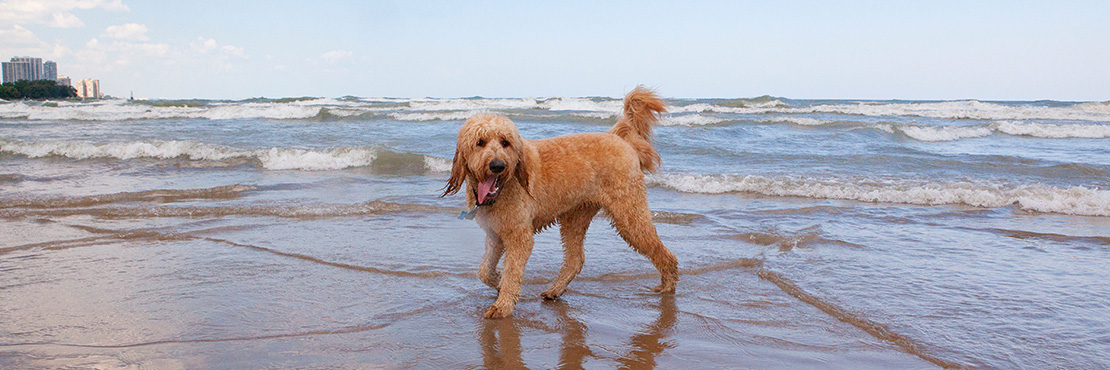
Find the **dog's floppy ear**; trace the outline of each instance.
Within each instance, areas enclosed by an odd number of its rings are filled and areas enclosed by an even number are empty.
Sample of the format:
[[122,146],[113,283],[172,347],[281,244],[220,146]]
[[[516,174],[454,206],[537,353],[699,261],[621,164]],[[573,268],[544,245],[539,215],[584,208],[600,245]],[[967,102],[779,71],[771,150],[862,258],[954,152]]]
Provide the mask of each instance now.
[[456,194],[461,188],[465,181],[467,169],[466,164],[466,160],[459,149],[457,149],[453,159],[453,164],[450,177],[447,181],[444,191],[441,197]]
[[518,180],[525,191],[525,193],[531,196],[529,187],[530,175],[528,168],[526,154],[525,156],[526,150],[524,150],[523,145],[516,145],[515,150],[519,159],[514,171],[514,177]]

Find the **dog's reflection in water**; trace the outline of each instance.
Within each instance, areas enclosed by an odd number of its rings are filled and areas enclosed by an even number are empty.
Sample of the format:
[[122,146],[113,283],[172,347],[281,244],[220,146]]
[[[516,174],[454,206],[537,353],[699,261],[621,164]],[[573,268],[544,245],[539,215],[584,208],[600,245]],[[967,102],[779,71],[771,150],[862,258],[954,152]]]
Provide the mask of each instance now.
[[[591,349],[588,340],[588,325],[568,313],[569,304],[562,300],[544,301],[544,307],[549,308],[558,318],[557,326],[532,320],[516,317],[499,320],[481,320],[482,329],[479,335],[485,369],[515,369],[526,368],[522,353],[520,334],[521,327],[544,329],[561,334],[561,340],[558,369],[581,369],[588,358],[610,357],[600,356]],[[652,369],[656,367],[656,356],[672,346],[667,340],[671,335],[677,319],[677,312],[674,295],[661,295],[658,308],[658,315],[654,321],[645,325],[627,341],[628,351],[615,360],[621,369]]]

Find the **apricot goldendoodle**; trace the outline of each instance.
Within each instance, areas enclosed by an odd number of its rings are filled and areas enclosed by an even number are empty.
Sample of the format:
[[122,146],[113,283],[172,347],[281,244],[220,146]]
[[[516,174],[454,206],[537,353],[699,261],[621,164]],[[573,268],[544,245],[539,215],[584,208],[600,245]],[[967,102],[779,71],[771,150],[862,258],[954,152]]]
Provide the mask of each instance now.
[[[584,261],[583,240],[592,218],[603,208],[622,238],[640,253],[648,257],[661,274],[661,282],[653,291],[673,294],[678,277],[677,258],[661,242],[652,221],[646,195],[644,172],[655,171],[661,159],[651,143],[652,125],[665,110],[663,101],[653,92],[641,86],[628,93],[624,100],[623,117],[607,132],[583,133],[538,140],[528,140],[521,137],[514,123],[506,117],[492,114],[478,114],[467,120],[460,130],[451,174],[443,195],[455,194],[466,184],[466,197],[478,223],[486,232],[486,251],[478,273],[480,280],[499,291],[496,301],[484,315],[488,318],[501,318],[511,315],[520,292],[525,265],[532,251],[534,234],[557,222],[560,226],[565,258],[558,277],[542,295],[545,299],[555,299],[564,293],[569,283],[581,270]],[[505,258],[502,273],[496,269],[503,254]]]

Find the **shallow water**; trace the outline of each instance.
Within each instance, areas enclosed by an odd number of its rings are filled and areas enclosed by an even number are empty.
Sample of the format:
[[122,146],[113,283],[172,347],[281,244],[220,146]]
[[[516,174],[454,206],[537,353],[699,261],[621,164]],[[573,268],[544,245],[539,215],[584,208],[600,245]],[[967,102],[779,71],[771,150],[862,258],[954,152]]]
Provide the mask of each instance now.
[[661,238],[680,258],[681,278],[676,295],[659,296],[646,291],[659,278],[648,261],[627,247],[603,218],[597,218],[586,236],[586,267],[560,301],[545,302],[538,296],[557,273],[562,255],[556,231],[538,235],[521,299],[511,319],[489,321],[480,317],[497,294],[474,278],[484,238],[473,222],[457,220],[461,198],[439,198],[461,120],[478,110],[509,114],[529,139],[606,129],[614,122],[620,102],[614,99],[340,99],[288,101],[131,103],[116,101],[88,104],[0,103],[0,368],[395,368],[399,367],[662,368],[1104,368],[1110,362],[1110,202],[1110,104],[1057,102],[910,102],[802,101],[773,98],[674,100],[655,133],[664,168],[649,178],[649,197]]

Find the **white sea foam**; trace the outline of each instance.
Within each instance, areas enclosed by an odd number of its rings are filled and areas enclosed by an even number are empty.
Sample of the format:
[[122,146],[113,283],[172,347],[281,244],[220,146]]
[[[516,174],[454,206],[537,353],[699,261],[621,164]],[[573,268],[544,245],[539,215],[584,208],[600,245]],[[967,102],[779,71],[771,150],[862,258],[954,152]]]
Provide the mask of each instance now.
[[352,167],[369,166],[377,156],[377,151],[371,148],[363,147],[341,147],[327,150],[313,150],[282,148],[272,148],[255,154],[265,169],[276,170],[291,170],[295,169],[306,170],[334,170]]
[[1100,124],[1053,124],[1029,122],[999,121],[992,124],[996,131],[1011,135],[1028,136],[1044,138],[1110,138],[1110,125]]
[[199,114],[199,117],[210,119],[234,119],[257,118],[282,119],[301,119],[313,117],[320,113],[321,107],[317,106],[282,103],[249,103],[245,104],[218,106],[210,107]]
[[[280,102],[242,102],[214,101],[198,106],[161,106],[117,100],[96,101],[87,103],[57,102],[56,106],[21,102],[0,102],[0,118],[39,120],[126,120],[190,118],[215,119],[303,119],[317,116],[323,108],[337,112],[341,116],[355,116],[368,112],[405,114],[414,113],[455,114],[459,112],[519,110],[537,109],[562,112],[592,118],[609,118],[619,115],[623,102],[618,99],[574,98],[437,99],[433,98],[407,99],[380,98],[352,100],[338,100],[331,97]],[[871,116],[920,117],[946,119],[969,119],[999,121],[1057,120],[1110,122],[1110,103],[1081,103],[1068,106],[1012,105],[982,102],[974,100],[934,102],[864,102],[821,104],[809,106],[789,106],[778,100],[745,102],[743,106],[729,106],[700,102],[667,108],[670,113],[777,115],[777,119],[802,125],[824,124],[828,121],[796,116],[817,113]],[[413,114],[412,120],[429,120]]]
[[595,119],[609,119],[614,118],[619,116],[621,114],[618,112],[574,112],[569,114],[578,117],[590,118]]
[[250,152],[225,147],[208,145],[190,141],[155,141],[108,143],[93,143],[78,141],[64,141],[32,142],[10,141],[0,139],[0,152],[18,154],[33,158],[56,156],[78,159],[103,158],[131,159],[138,158],[174,158],[183,156],[193,160],[221,160],[238,157],[245,157],[250,156]]
[[[54,156],[76,159],[113,158],[125,160],[141,158],[151,158],[168,159],[180,157],[195,161],[221,161],[231,159],[254,160],[267,170],[334,170],[372,165],[378,155],[378,149],[370,147],[356,146],[316,149],[307,149],[275,147],[264,149],[238,149],[189,141],[146,141],[107,143],[94,143],[79,141],[28,142],[0,139],[0,153],[9,153],[35,158]],[[434,172],[443,172],[450,171],[451,165],[450,161],[442,158],[427,156],[422,156],[424,168]]]
[[479,99],[438,99],[415,101],[410,102],[407,110],[420,111],[465,111],[486,110],[509,109],[533,109],[539,107],[536,99],[527,98],[513,99]]
[[1013,106],[969,100],[964,101],[898,103],[864,102],[853,104],[830,104],[807,107],[776,110],[788,113],[834,113],[871,116],[904,116],[950,119],[1005,120],[1065,120],[1110,121],[1110,108],[1103,108],[1103,103],[1086,103],[1060,107],[1036,106]]
[[922,126],[902,126],[897,128],[907,136],[914,139],[922,141],[950,141],[962,139],[986,137],[992,135],[992,128],[985,126],[957,127],[940,126],[942,127]]
[[863,102],[839,104],[825,104],[797,107],[791,107],[780,101],[774,100],[740,107],[733,107],[702,103],[698,103],[670,108],[671,113],[706,113],[759,114],[795,114],[826,113],[869,116],[886,116],[919,117],[947,119],[1012,120],[1063,120],[1110,121],[1110,103],[1082,103],[1069,106],[1055,107],[1028,105],[1014,106],[969,100],[962,101],[891,103],[885,102]]
[[135,120],[186,118],[223,119],[267,118],[272,119],[301,119],[313,117],[319,114],[321,106],[304,105],[285,103],[241,103],[195,107],[183,106],[151,106],[143,104],[134,104],[123,101],[112,100],[93,103],[60,104],[56,107],[42,106],[35,106],[19,103],[0,105],[0,118],[23,118],[31,120],[75,120],[98,121]]
[[538,103],[537,108],[555,111],[582,111],[604,113],[619,114],[623,106],[623,102],[619,100],[605,100],[597,101],[589,99],[579,98],[549,98]]
[[452,164],[451,160],[442,158],[429,156],[425,156],[424,159],[425,168],[433,172],[450,172],[452,168]]
[[879,128],[892,133],[896,130],[915,140],[926,141],[949,141],[965,139],[986,137],[996,133],[1000,133],[1010,135],[1057,139],[1080,138],[1110,138],[1110,125],[1102,124],[1056,124],[1014,121],[996,121],[988,124],[969,126],[933,126],[911,125],[898,126],[884,125],[876,126]]
[[744,176],[738,175],[710,175],[671,174],[648,176],[649,183],[683,192],[715,194],[734,192],[745,192],[771,196],[780,196],[851,200],[869,202],[900,203],[926,205],[965,205],[977,207],[994,208],[1016,205],[1024,210],[1038,212],[1093,216],[1110,216],[1110,191],[1083,187],[1060,188],[1042,185],[996,185],[990,184],[921,182],[905,180],[883,180]]
[[448,111],[444,112],[424,112],[402,113],[398,112],[389,114],[389,116],[397,120],[406,121],[440,121],[461,120],[465,120],[482,111]]
[[672,113],[704,113],[708,112],[723,113],[740,113],[739,108],[727,107],[703,103],[697,103],[681,106],[676,106],[668,107],[668,111]]
[[759,122],[774,123],[783,122],[806,126],[818,126],[832,123],[835,121],[797,116],[775,116],[773,117],[763,118],[756,120]]
[[749,102],[740,107],[725,106],[705,103],[697,103],[680,106],[668,107],[668,111],[674,113],[723,113],[746,114],[761,114],[779,112],[791,113],[795,111],[780,100],[770,100],[761,102]]
[[658,123],[663,126],[702,126],[715,124],[726,121],[725,119],[697,114],[690,114],[686,115],[665,115]]

